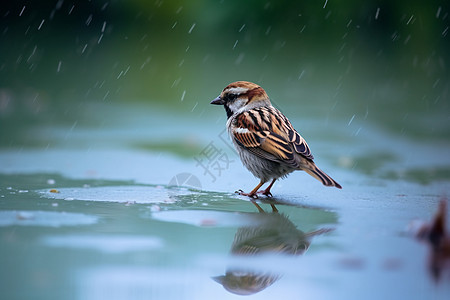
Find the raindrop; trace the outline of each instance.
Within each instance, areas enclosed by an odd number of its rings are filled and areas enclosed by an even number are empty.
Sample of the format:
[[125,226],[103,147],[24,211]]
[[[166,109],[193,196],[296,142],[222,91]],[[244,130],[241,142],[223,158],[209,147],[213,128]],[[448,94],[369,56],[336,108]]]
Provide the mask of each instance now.
[[75,121],[72,126],[70,130],[73,131],[74,129],[77,125],[78,121]]
[[440,100],[440,96],[437,96],[434,101],[434,104],[437,104],[439,101]]
[[123,73],[123,70],[122,70],[117,77],[118,80],[122,75]]
[[246,24],[243,24],[239,30],[237,31],[240,32],[245,28]]
[[59,61],[57,69],[57,73],[59,73],[61,69],[62,61]]
[[56,4],[56,5],[55,9],[58,10],[62,7],[64,0],[59,0]]
[[410,25],[409,24],[413,19],[414,15],[411,15],[411,16],[407,22],[406,25]]
[[190,35],[191,33],[195,27],[196,25],[196,23],[193,23],[188,32]]
[[440,7],[442,6],[439,6],[437,11],[436,14],[436,18],[439,18],[440,13],[442,8]]
[[178,85],[181,81],[181,77],[180,77],[175,80],[174,81],[172,84],[171,88],[172,88]]
[[440,80],[440,78],[438,78],[434,83],[432,87],[433,89],[436,88],[436,87],[438,84]]
[[328,0],[325,0],[325,2],[323,8],[325,8],[327,4]]
[[93,16],[94,15],[90,14],[87,19],[85,23],[88,27],[89,26],[92,20]]
[[181,6],[177,9],[176,14],[178,14],[182,11],[183,7],[184,6]]
[[83,54],[85,51],[88,45],[89,44],[85,44],[85,46],[83,48],[81,53]]
[[38,28],[38,30],[40,30],[45,21],[45,19],[42,19],[42,20]]
[[408,43],[411,37],[411,34],[409,34],[406,38],[404,42],[405,45]]
[[188,52],[190,48],[190,46],[187,46],[186,50],[184,51],[187,52]]
[[209,59],[210,58],[210,54],[206,54],[203,58],[202,61],[202,63],[206,63]]
[[37,48],[37,45],[36,45],[33,50],[29,57],[28,56],[27,62],[29,62],[36,52]]
[[102,11],[106,9],[108,7],[109,3],[110,2],[106,2],[102,7],[101,9]]
[[352,19],[350,19],[346,26],[347,28],[351,25],[352,21]]
[[443,36],[445,37],[447,35],[449,27],[447,26],[442,33]]
[[181,101],[183,101],[186,93],[186,89],[185,91],[184,89],[181,97]]
[[305,70],[302,70],[299,76],[298,75],[298,80],[300,80],[303,76],[305,72]]
[[352,123],[355,117],[355,115],[353,115],[348,123],[348,126]]
[[99,38],[97,43],[100,44],[101,41],[103,37],[103,34],[101,34]]
[[131,66],[129,65],[125,71],[123,75],[125,76],[130,69]]
[[269,34],[271,30],[271,26],[269,26],[266,31],[265,34],[268,35],[269,35]]
[[149,63],[151,59],[151,56],[149,56],[149,58],[148,56],[142,65],[141,65],[140,69],[142,70],[145,66],[145,65]]
[[177,26],[177,21],[172,25],[172,29],[175,28],[176,24]]
[[109,89],[104,96],[103,99],[104,101],[106,99],[110,92]]
[[236,65],[239,65],[243,60],[245,55],[244,53],[240,53],[237,58],[235,62]]
[[103,24],[101,32],[103,33],[105,30],[106,24],[106,20]]
[[377,20],[379,15],[380,9],[378,6],[375,16],[375,20]]
[[193,112],[194,111],[198,104],[198,102],[196,102],[196,103],[192,109],[191,112]]
[[64,139],[66,140],[68,139],[70,135],[73,131],[77,125],[78,121],[75,121],[71,127],[67,132]]
[[238,40],[236,40],[232,48],[234,50],[238,43]]
[[23,13],[26,7],[27,6],[23,6],[23,7],[20,13],[19,12],[19,16],[22,16]]
[[68,14],[69,16],[71,14],[75,6],[76,5],[72,5],[72,6],[69,11]]
[[304,29],[305,31],[306,25],[305,25],[301,28],[300,33],[303,33]]
[[395,41],[399,38],[399,36],[397,32],[396,30],[391,36],[391,38],[394,42]]

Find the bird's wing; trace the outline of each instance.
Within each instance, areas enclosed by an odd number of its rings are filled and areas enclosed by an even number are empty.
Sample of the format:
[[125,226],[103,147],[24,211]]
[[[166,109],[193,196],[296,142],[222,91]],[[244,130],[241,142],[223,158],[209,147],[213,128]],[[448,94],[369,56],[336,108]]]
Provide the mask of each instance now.
[[237,116],[233,125],[232,132],[234,138],[238,145],[244,148],[262,158],[274,161],[285,163],[294,167],[298,167],[295,157],[296,152],[307,158],[312,160],[312,156],[306,143],[294,129],[286,117],[282,115],[279,111],[272,107],[260,107],[244,112]]
[[306,141],[293,127],[289,120],[279,111],[275,109],[279,117],[283,119],[286,133],[287,133],[289,142],[292,143],[293,146],[296,152],[306,158],[310,160],[313,160],[314,158]]

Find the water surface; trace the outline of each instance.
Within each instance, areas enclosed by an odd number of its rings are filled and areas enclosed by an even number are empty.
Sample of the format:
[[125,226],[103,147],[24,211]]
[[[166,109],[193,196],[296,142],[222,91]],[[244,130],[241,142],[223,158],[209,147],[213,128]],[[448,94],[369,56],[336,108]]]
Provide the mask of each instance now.
[[[272,299],[281,295],[286,299],[310,298],[343,299],[356,298],[374,299],[445,299],[450,290],[448,274],[436,282],[427,268],[428,248],[408,234],[408,226],[414,219],[431,220],[439,201],[448,191],[450,163],[450,144],[441,140],[429,140],[425,143],[378,128],[372,124],[356,120],[346,126],[338,126],[340,118],[330,118],[326,123],[305,117],[298,119],[293,115],[292,122],[307,139],[316,157],[316,162],[343,186],[342,190],[327,188],[303,172],[294,173],[273,187],[274,199],[263,198],[259,203],[265,212],[260,212],[249,200],[234,193],[237,189],[250,190],[258,182],[242,166],[223,129],[225,121],[222,111],[209,117],[201,113],[201,122],[183,114],[175,114],[141,105],[117,106],[110,104],[109,110],[95,118],[75,124],[44,125],[26,129],[30,136],[22,147],[4,146],[0,151],[0,233],[2,265],[1,278],[2,292],[11,299],[48,299],[49,295],[59,299],[232,299],[241,297],[234,293],[252,294],[251,299]],[[215,150],[215,160],[205,154]],[[174,120],[186,125],[175,127]],[[273,203],[279,212],[271,212]]]

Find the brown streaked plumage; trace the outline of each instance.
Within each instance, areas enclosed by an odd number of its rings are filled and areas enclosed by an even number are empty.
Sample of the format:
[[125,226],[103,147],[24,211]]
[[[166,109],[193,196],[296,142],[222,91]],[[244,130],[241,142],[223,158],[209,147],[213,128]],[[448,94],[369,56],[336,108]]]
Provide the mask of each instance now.
[[[276,180],[285,177],[290,173],[296,170],[303,170],[320,181],[325,185],[340,188],[342,187],[329,176],[318,168],[313,161],[314,158],[307,143],[293,127],[289,120],[278,110],[272,106],[266,92],[259,86],[253,83],[244,81],[238,81],[228,85],[210,104],[223,105],[226,111],[228,119],[227,124],[228,131],[243,163],[250,172],[261,180],[259,184],[250,193],[238,192],[242,195],[246,195],[253,198],[257,198],[257,193],[261,193],[267,196],[272,196],[270,190]],[[258,192],[259,187],[270,180],[272,180],[269,186],[264,190]]]

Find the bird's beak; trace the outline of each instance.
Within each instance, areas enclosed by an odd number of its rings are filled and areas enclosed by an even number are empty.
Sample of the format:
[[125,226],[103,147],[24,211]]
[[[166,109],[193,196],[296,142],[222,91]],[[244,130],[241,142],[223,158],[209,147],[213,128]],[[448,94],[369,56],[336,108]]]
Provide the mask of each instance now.
[[224,105],[225,103],[223,99],[218,96],[218,97],[214,99],[214,100],[210,102],[210,104],[219,105]]

